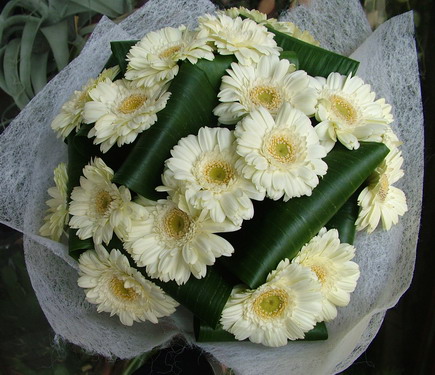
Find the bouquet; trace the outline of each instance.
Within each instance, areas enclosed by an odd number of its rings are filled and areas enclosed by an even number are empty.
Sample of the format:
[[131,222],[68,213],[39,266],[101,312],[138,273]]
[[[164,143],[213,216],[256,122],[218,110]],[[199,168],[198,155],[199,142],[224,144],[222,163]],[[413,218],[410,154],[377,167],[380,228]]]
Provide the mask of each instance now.
[[[408,209],[403,191],[394,185],[403,177],[402,134],[396,134],[392,107],[358,76],[358,61],[317,47],[315,39],[292,23],[269,20],[261,13],[239,8],[213,14],[201,12],[196,27],[181,26],[156,29],[133,41],[122,29],[105,36],[111,43],[111,55],[102,71],[64,101],[50,125],[65,142],[69,156],[54,168],[55,187],[49,188],[48,212],[30,238],[38,233],[52,240],[37,237],[37,243],[48,246],[79,271],[78,286],[71,287],[73,269],[67,275],[54,272],[56,283],[67,277],[64,289],[86,294],[88,319],[79,324],[104,327],[108,318],[93,318],[95,310],[118,316],[121,325],[111,322],[113,338],[125,331],[121,326],[144,324],[148,345],[158,345],[181,330],[190,335],[194,324],[195,338],[222,361],[222,348],[235,348],[267,355],[264,346],[276,347],[270,353],[275,360],[286,353],[286,347],[293,346],[292,351],[321,349],[320,343],[288,343],[288,340],[331,340],[330,353],[338,350],[335,320],[349,301],[359,278],[364,278],[365,263],[357,265],[358,244],[352,246],[355,228],[373,234],[366,239],[371,242],[385,230],[389,230]],[[40,171],[59,142],[52,137],[49,148],[39,149],[34,169]],[[135,336],[124,353],[109,351],[120,356],[136,355],[140,335]],[[372,318],[380,318],[372,313],[360,320],[359,336]],[[250,365],[229,361],[230,366],[246,371]],[[324,372],[337,371],[341,362],[334,360]],[[41,212],[41,204],[29,205],[33,212]],[[90,347],[95,350],[101,338],[96,337]],[[44,258],[46,273],[51,260]],[[219,339],[233,343],[216,344]],[[251,343],[235,342],[248,339]],[[149,12],[152,4],[143,8]]]

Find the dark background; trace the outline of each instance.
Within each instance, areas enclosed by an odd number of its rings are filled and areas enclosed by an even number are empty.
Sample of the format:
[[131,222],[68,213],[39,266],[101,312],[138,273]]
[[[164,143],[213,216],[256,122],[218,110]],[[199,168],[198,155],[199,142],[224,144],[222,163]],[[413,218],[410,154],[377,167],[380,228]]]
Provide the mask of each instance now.
[[[411,286],[395,307],[389,310],[378,334],[368,348],[344,374],[435,374],[434,344],[435,322],[435,286],[432,268],[435,264],[435,253],[431,236],[435,206],[432,194],[435,188],[434,166],[435,136],[433,127],[435,123],[435,106],[434,33],[432,26],[434,19],[433,0],[409,1],[403,0],[379,1],[361,1],[375,25],[384,19],[414,9],[416,16],[416,37],[419,55],[425,123],[425,170],[423,208],[415,271]],[[0,374],[15,375],[49,374],[62,375],[79,374],[96,375],[119,374],[127,375],[137,368],[136,374],[214,374],[207,362],[206,355],[195,350],[183,349],[183,343],[176,340],[168,350],[155,350],[149,355],[130,361],[111,361],[84,353],[81,349],[70,344],[58,342],[39,307],[28,278],[25,268],[20,234],[4,226],[0,227]],[[11,98],[4,92],[0,90],[0,132],[18,112]],[[250,8],[270,6],[271,0],[257,1],[213,1],[219,5],[230,6],[243,5]],[[273,16],[290,5],[290,1],[275,1],[275,8],[267,8]]]

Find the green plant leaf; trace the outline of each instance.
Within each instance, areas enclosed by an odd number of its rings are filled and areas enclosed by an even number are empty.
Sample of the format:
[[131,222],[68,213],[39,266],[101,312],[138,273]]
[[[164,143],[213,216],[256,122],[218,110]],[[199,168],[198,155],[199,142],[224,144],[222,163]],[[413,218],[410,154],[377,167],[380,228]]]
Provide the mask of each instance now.
[[[200,321],[196,316],[194,319],[194,330],[195,338],[197,342],[233,342],[240,341],[235,339],[234,335],[224,330],[220,324],[214,329]],[[326,326],[324,322],[320,322],[322,323],[317,323],[315,327],[311,330],[305,333],[305,338],[297,341],[312,341],[325,340],[328,338],[328,334]],[[288,345],[292,343],[290,341]]]
[[153,126],[138,137],[137,143],[124,163],[115,175],[114,181],[150,199],[156,199],[160,197],[154,190],[160,184],[165,160],[170,157],[170,151],[178,142],[182,138],[192,134],[197,134],[200,127],[207,126],[216,126],[217,122],[212,112],[218,101],[217,96],[221,82],[221,78],[234,60],[234,56],[216,56],[214,61],[200,60],[194,65],[188,62],[182,63],[178,74],[171,83],[169,90],[172,94],[165,109],[158,113],[158,120]]
[[355,74],[360,62],[324,49],[302,41],[268,27],[269,31],[275,34],[274,38],[278,46],[282,47],[284,51],[294,51],[298,56],[300,68],[304,70],[311,76],[321,76],[326,77],[333,72],[338,72],[344,75],[351,73]]
[[111,66],[115,65],[119,65],[122,73],[124,75],[126,71],[128,64],[126,60],[126,56],[132,46],[133,46],[139,41],[135,40],[131,40],[129,41],[115,41],[111,42],[112,55],[108,63],[112,64],[111,61],[115,62]]
[[47,64],[49,52],[45,51],[47,52],[35,54],[37,53],[32,54],[31,59],[32,60],[31,67],[31,80],[33,88],[35,94],[39,92],[47,83]]
[[68,20],[67,19],[55,24],[41,28],[41,30],[48,42],[52,51],[54,59],[56,63],[57,69],[60,71],[68,64],[69,60],[68,35]]
[[[232,289],[236,282],[232,276],[227,274],[227,272],[216,265],[212,267],[207,267],[207,272],[205,278],[197,279],[191,276],[185,285],[178,285],[174,282],[164,282],[154,279],[150,279],[158,285],[173,298],[185,307],[189,309],[192,313],[211,327],[216,327],[219,321],[223,309],[231,293]],[[145,276],[147,275],[144,269],[139,269]]]
[[328,172],[313,191],[311,196],[290,199],[289,202],[266,200],[255,204],[255,215],[253,219],[243,223],[242,229],[233,233],[226,233],[222,235],[234,245],[235,251],[232,257],[218,260],[237,277],[247,285],[253,289],[264,283],[269,272],[275,269],[279,262],[285,258],[292,259],[302,247],[306,243],[320,231],[367,178],[388,153],[388,148],[381,143],[361,143],[360,149],[349,151],[339,144],[323,159],[328,165]]
[[280,54],[280,59],[285,59],[289,61],[290,63],[295,65],[297,71],[299,68],[299,61],[297,53],[293,51],[282,51]]

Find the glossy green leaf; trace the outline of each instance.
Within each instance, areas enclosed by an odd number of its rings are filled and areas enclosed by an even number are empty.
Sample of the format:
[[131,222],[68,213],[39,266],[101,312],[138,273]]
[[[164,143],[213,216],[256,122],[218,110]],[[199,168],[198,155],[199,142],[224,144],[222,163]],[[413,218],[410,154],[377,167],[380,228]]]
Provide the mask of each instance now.
[[264,283],[269,272],[275,269],[278,263],[285,258],[293,258],[303,245],[316,235],[319,231],[337,212],[367,178],[388,153],[388,148],[381,143],[361,143],[361,148],[351,151],[338,144],[324,159],[328,166],[328,172],[313,191],[311,196],[290,199],[289,202],[266,200],[255,204],[255,215],[253,219],[243,223],[242,229],[236,232],[222,235],[232,243],[235,248],[235,252],[232,257],[218,260],[223,264],[237,277],[251,288],[255,288]]
[[355,74],[360,62],[324,49],[307,43],[275,30],[271,28],[268,29],[275,34],[274,38],[278,46],[282,47],[284,51],[294,51],[298,56],[300,68],[304,70],[311,76],[320,76],[327,77],[332,72],[338,72],[344,75],[351,73]]
[[285,59],[289,61],[291,63],[295,65],[297,71],[299,68],[299,61],[297,53],[293,51],[282,51],[280,54],[280,59]]
[[[237,341],[234,336],[234,335],[224,330],[220,324],[214,329],[200,321],[198,318],[194,318],[194,330],[195,338],[197,342],[233,342]],[[315,327],[310,331],[305,333],[305,338],[297,341],[312,341],[325,340],[328,338],[328,334],[326,326],[324,322],[320,322],[322,323],[317,323]],[[290,340],[288,345],[292,343]]]
[[[185,285],[178,285],[174,282],[163,282],[153,279],[151,280],[158,285],[173,298],[185,307],[189,309],[194,315],[211,327],[217,327],[223,309],[230,295],[235,282],[231,275],[227,275],[225,270],[220,269],[216,265],[212,267],[207,267],[207,273],[205,277],[201,279],[197,279],[191,276]],[[138,269],[145,274],[144,270]]]
[[221,82],[221,78],[234,60],[234,56],[216,56],[214,61],[201,60],[195,65],[188,62],[182,63],[178,74],[171,83],[169,90],[172,94],[165,109],[158,113],[158,121],[149,129],[140,135],[136,144],[126,161],[116,173],[114,181],[150,199],[156,199],[160,197],[155,191],[156,186],[161,185],[161,177],[165,160],[170,157],[170,151],[178,142],[182,138],[192,134],[197,134],[199,128],[206,126],[216,126],[217,122],[212,112],[218,101],[217,96]]
[[132,46],[133,46],[139,41],[135,40],[128,41],[115,41],[111,42],[111,46],[112,54],[111,58],[109,60],[108,64],[106,64],[107,67],[117,65],[119,65],[122,73],[125,74],[127,67],[128,62],[126,60],[126,56]]

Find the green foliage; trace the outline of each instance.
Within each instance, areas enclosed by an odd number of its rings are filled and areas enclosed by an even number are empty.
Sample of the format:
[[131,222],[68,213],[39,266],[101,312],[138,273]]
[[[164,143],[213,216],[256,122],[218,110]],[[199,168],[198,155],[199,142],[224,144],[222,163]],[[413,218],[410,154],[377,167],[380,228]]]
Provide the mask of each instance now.
[[49,79],[68,64],[80,51],[86,40],[87,35],[92,29],[93,24],[98,20],[98,15],[103,14],[109,17],[115,18],[132,10],[135,0],[72,0],[68,1],[60,0],[11,0],[6,5],[0,15],[0,88],[13,98],[14,102],[19,108],[23,108],[27,103],[38,91],[42,89]]

